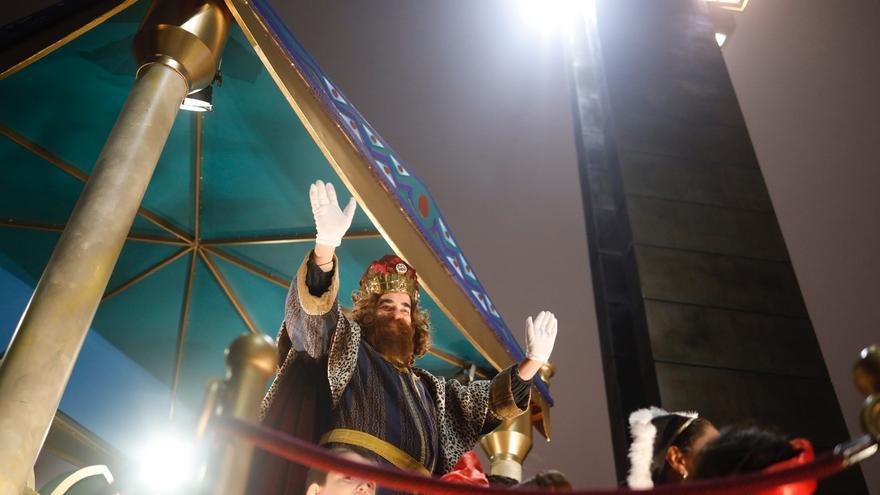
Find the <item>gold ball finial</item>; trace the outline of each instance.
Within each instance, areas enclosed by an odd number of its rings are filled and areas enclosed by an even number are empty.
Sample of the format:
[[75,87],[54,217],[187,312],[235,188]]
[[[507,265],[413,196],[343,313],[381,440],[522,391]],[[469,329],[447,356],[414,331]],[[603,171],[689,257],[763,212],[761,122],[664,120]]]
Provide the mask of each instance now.
[[863,349],[860,353],[860,357],[854,366],[853,373],[855,384],[859,391],[865,395],[880,394],[880,346],[876,345],[872,345]]
[[243,334],[234,340],[230,346],[226,351],[226,361],[228,368],[233,369],[251,368],[258,370],[263,374],[270,376],[275,372],[277,363],[277,358],[275,345],[267,335]]
[[221,57],[232,22],[232,15],[222,0],[156,0],[152,4],[133,41],[134,54],[138,65],[138,78],[145,67],[154,63],[166,65],[180,74],[189,85],[189,92],[197,91],[211,84],[218,69]]
[[853,373],[855,383],[858,390],[867,396],[862,409],[861,420],[864,431],[876,439],[880,439],[880,346],[872,345],[860,351],[860,357],[854,366]]
[[863,407],[861,417],[863,429],[867,433],[877,441],[880,441],[880,394],[874,394],[867,398]]
[[548,385],[550,385],[550,379],[554,376],[556,372],[556,368],[553,364],[549,362],[545,362],[539,369],[538,373],[543,381]]

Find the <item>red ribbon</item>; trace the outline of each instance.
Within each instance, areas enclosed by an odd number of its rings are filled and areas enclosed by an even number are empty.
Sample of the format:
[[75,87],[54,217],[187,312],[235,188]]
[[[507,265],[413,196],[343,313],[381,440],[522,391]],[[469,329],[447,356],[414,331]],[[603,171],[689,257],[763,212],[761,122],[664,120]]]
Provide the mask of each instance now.
[[[323,471],[333,471],[373,481],[384,487],[427,495],[507,495],[527,493],[550,495],[557,492],[527,488],[512,489],[458,484],[399,470],[363,464],[341,458],[333,452],[282,432],[257,424],[229,417],[213,418],[209,426],[215,430],[232,437],[243,439],[266,451],[288,460],[313,467]],[[740,495],[754,493],[798,481],[822,479],[842,471],[846,466],[842,456],[828,452],[793,467],[784,467],[772,472],[762,472],[708,480],[693,481],[676,485],[667,485],[647,490],[613,489],[587,490],[574,490],[568,493],[575,495],[619,495],[623,493],[683,495],[707,494],[718,495]]]

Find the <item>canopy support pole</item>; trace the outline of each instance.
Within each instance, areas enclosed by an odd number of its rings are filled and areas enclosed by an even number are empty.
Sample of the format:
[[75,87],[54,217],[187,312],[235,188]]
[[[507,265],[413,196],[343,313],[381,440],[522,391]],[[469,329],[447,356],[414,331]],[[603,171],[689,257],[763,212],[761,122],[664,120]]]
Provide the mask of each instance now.
[[171,129],[180,105],[187,93],[211,83],[227,36],[231,17],[223,5],[210,1],[159,1],[153,5],[135,39],[135,51],[140,55],[138,77],[128,97],[23,315],[0,368],[0,495],[21,495],[44,441],[93,318]]

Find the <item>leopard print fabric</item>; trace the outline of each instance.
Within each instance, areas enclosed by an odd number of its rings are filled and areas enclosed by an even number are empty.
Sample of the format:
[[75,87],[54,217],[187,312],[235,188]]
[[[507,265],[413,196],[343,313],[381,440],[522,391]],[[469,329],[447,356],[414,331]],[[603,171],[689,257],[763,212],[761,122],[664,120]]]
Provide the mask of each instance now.
[[466,387],[455,380],[447,380],[441,377],[436,377],[427,371],[416,368],[413,372],[428,384],[435,400],[440,438],[440,451],[439,474],[444,474],[454,469],[455,465],[463,453],[472,449],[479,439],[487,414],[494,414],[490,412],[490,381],[484,380],[475,381]]
[[357,365],[357,360],[361,337],[361,330],[358,324],[341,316],[339,325],[332,338],[328,360],[328,379],[330,386],[332,405],[336,406],[353,375]]

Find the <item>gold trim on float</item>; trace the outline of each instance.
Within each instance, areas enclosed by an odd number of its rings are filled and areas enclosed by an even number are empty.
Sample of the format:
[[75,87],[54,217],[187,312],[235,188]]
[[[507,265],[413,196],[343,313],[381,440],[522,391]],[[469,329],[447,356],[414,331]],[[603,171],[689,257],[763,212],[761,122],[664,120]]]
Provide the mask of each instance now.
[[[269,236],[232,238],[202,241],[201,244],[205,246],[246,245],[290,244],[291,243],[305,243],[314,241],[316,234],[312,232],[300,234]],[[365,229],[363,230],[351,231],[345,234],[343,240],[352,240],[382,237],[378,230],[370,229]]]
[[421,235],[418,228],[400,207],[375,174],[369,164],[337,122],[327,114],[330,110],[318,99],[279,43],[247,0],[225,0],[227,6],[278,87],[327,160],[378,230],[396,253],[419,271],[423,287],[452,322],[475,348],[498,370],[513,364],[513,359],[499,340],[480,311],[455,281],[443,263]]
[[203,247],[204,250],[213,255],[266,280],[270,282],[286,289],[291,285],[289,281],[285,279],[253,265],[227,253],[207,247]]
[[169,414],[169,419],[173,421],[175,412],[180,377],[184,356],[184,346],[191,304],[193,284],[194,284],[197,255],[193,250],[188,269],[178,334],[176,354],[176,361],[172,379],[171,396],[171,402]]
[[96,27],[112,17],[126,9],[138,1],[136,0],[126,0],[82,26],[21,61],[6,70],[0,74],[0,80],[12,75],[60,48]]
[[207,266],[224,293],[232,304],[239,315],[250,331],[254,334],[260,335],[261,333],[257,328],[247,311],[242,304],[233,291],[231,287],[219,271],[219,270],[204,250],[198,249],[197,251]]
[[200,249],[199,241],[200,229],[200,200],[201,190],[200,185],[203,148],[202,150],[203,119],[202,113],[196,113],[192,116],[195,123],[195,135],[194,139],[195,157],[193,170],[194,182],[194,242],[192,255],[189,262],[179,325],[176,351],[175,366],[173,371],[171,391],[171,401],[169,413],[169,420],[174,419],[180,377],[184,356],[184,346],[188,324],[191,302],[193,285],[196,273],[197,253]]
[[43,446],[43,450],[56,456],[77,467],[99,464],[108,465],[112,468],[121,467],[124,458],[123,454],[89,430],[58,409],[55,415]]
[[82,182],[88,181],[88,175],[79,169],[68,163],[50,151],[20,134],[4,124],[0,123],[0,134],[4,135],[12,141],[33,154]]
[[107,292],[101,300],[101,303],[105,302],[131,287],[175,261],[193,250],[193,247],[186,247],[157,263],[115,288]]
[[197,244],[200,242],[200,236],[201,214],[200,210],[201,196],[201,178],[203,151],[203,113],[197,111],[194,116],[196,125],[195,148],[194,197],[194,238]]
[[[15,228],[27,230],[31,230],[53,232],[61,233],[66,226],[59,224],[48,224],[36,222],[22,221],[15,219],[10,219],[4,220],[0,219],[0,227]],[[126,240],[145,243],[180,246],[189,246],[190,243],[148,234],[143,234],[129,233]]]
[[[31,153],[80,181],[84,183],[88,181],[89,175],[75,167],[47,149],[32,141],[0,122],[0,133]],[[141,206],[136,213],[167,232],[184,241],[188,244],[192,244],[193,240],[185,233],[157,215]]]
[[180,230],[169,222],[151,211],[143,207],[139,207],[137,214],[160,228],[186,242],[191,244],[193,241],[186,233]]
[[[427,354],[431,355],[445,362],[464,369],[469,363],[451,354],[436,348],[434,345],[428,350]],[[475,367],[475,376],[484,379],[488,378],[490,376],[489,372],[479,367]]]
[[327,432],[321,438],[318,444],[323,445],[330,443],[342,443],[366,449],[378,455],[401,470],[417,472],[430,478],[431,474],[423,464],[396,446],[370,434],[361,431],[342,428],[337,428]]

